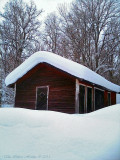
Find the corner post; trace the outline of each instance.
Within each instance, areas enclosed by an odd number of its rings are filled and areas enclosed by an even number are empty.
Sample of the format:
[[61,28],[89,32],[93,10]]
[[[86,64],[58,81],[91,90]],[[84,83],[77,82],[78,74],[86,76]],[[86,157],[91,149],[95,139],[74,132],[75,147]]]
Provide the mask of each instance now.
[[78,79],[76,79],[75,92],[75,113],[79,113],[79,83]]

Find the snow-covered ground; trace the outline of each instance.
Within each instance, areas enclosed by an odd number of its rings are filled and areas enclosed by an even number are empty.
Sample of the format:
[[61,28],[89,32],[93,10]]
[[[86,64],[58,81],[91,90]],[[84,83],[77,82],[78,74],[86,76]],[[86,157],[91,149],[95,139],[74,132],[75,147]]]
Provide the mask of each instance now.
[[120,104],[112,106],[87,114],[81,115],[76,114],[72,115],[50,111],[41,111],[31,110],[19,108],[0,108],[0,160],[46,160],[120,160]]

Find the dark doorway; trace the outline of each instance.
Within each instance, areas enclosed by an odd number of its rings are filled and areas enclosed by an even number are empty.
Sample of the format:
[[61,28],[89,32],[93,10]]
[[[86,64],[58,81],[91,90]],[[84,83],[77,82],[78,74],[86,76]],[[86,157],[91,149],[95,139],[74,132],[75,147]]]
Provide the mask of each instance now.
[[92,88],[87,87],[87,113],[92,112]]
[[79,88],[79,113],[82,113],[80,114],[85,113],[85,86],[80,85]]
[[97,89],[95,89],[95,110],[100,109],[104,107],[104,91]]
[[37,87],[37,92],[36,97],[37,95],[36,104],[36,109],[39,110],[47,110],[48,100],[47,96],[48,98],[48,87],[39,87],[38,89]]

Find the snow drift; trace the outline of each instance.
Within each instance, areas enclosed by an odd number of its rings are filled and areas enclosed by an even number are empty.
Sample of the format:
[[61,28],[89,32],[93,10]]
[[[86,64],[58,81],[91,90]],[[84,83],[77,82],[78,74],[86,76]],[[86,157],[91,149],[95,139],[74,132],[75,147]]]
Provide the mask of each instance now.
[[19,108],[0,108],[0,160],[7,160],[9,159],[14,160],[23,159],[28,160],[32,159],[37,160],[45,159],[58,160],[114,160],[120,160],[120,105],[115,105],[87,114],[81,115],[77,114],[71,115],[57,112],[49,111],[43,111],[31,110]]

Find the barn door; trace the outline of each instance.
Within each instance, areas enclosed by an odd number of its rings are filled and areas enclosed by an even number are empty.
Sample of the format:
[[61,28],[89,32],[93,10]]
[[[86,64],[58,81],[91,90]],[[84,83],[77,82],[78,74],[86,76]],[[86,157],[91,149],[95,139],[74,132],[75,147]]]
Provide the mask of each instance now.
[[48,108],[48,87],[46,86],[44,87],[38,87],[36,91],[36,109],[39,110],[47,110]]

